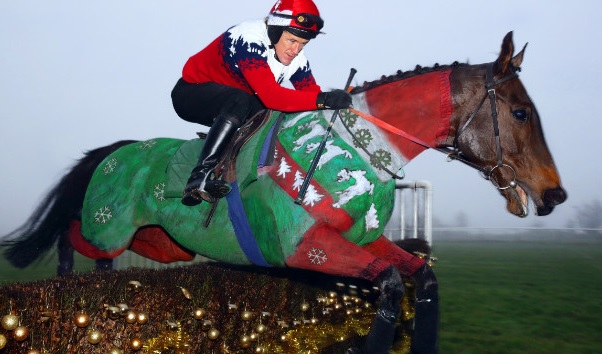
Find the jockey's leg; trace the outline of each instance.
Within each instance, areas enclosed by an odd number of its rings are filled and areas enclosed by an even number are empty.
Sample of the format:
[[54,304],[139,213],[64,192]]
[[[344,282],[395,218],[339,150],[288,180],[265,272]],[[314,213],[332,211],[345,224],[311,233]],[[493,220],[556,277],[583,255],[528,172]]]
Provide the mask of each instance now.
[[215,119],[208,133],[196,166],[193,170],[185,188],[182,203],[188,206],[195,206],[203,201],[212,202],[226,195],[230,190],[229,186],[225,181],[212,179],[214,170],[220,158],[224,152],[231,139],[240,125],[239,119],[231,115],[225,114],[220,114]]
[[264,108],[260,100],[254,95],[240,89],[212,82],[193,84],[180,79],[176,84],[171,94],[173,106],[178,116],[187,121],[196,123],[211,127],[209,131],[197,165],[193,170],[184,192],[182,203],[189,206],[197,205],[204,200],[211,202],[226,195],[230,191],[230,187],[225,181],[212,179],[213,172],[227,145],[238,128],[250,117]]
[[369,333],[362,349],[350,349],[349,353],[362,353],[369,354],[388,353],[393,343],[396,323],[401,310],[400,303],[403,296],[403,283],[397,269],[388,262],[378,258],[369,252],[347,240],[335,230],[327,226],[313,226],[306,234],[293,255],[286,260],[287,266],[297,268],[311,270],[334,275],[361,278],[369,280],[380,286],[379,308],[371,326]]
[[437,353],[438,342],[439,309],[438,284],[435,275],[431,267],[421,258],[408,253],[383,236],[377,240],[363,248],[376,256],[384,259],[395,265],[402,275],[411,277],[415,284],[416,292],[414,330],[411,347],[413,353]]

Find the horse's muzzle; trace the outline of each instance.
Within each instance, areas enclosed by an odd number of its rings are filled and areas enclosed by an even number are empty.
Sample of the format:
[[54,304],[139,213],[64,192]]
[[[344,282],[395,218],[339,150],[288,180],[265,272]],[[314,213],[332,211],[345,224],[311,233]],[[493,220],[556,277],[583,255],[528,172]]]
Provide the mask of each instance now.
[[555,187],[557,188],[549,189],[545,190],[542,197],[543,205],[537,207],[537,215],[544,216],[550,214],[553,210],[555,206],[565,202],[567,198],[567,194],[565,190],[561,187]]

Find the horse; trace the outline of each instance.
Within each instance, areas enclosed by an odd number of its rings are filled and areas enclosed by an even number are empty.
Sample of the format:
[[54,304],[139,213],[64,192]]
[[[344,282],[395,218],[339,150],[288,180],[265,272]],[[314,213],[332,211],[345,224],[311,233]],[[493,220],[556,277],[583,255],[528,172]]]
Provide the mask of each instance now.
[[[414,280],[416,298],[411,350],[415,353],[436,353],[438,345],[438,284],[433,270],[423,258],[405,251],[383,236],[381,231],[393,212],[395,179],[402,178],[403,167],[417,155],[429,148],[444,152],[450,160],[458,160],[479,171],[506,200],[506,210],[519,217],[528,216],[530,199],[538,216],[550,214],[567,196],[544,138],[539,115],[518,75],[526,47],[516,54],[510,31],[503,39],[499,55],[494,62],[473,65],[458,63],[421,67],[387,76],[351,89],[354,108],[340,111],[340,119],[334,120],[324,156],[314,156],[314,152],[328,125],[327,115],[334,112],[321,110],[286,114],[269,110],[260,120],[259,127],[222,161],[219,170],[233,188],[223,201],[186,208],[180,201],[185,182],[198,156],[203,139],[185,140],[158,138],[141,141],[122,141],[87,152],[59,182],[25,224],[13,232],[5,255],[15,266],[26,267],[59,239],[59,248],[73,247],[85,256],[100,260],[110,260],[127,249],[161,262],[189,260],[197,254],[225,263],[274,267],[287,267],[368,280],[380,289],[378,310],[362,348],[350,348],[351,353],[386,353],[391,347],[404,289],[402,277]],[[313,158],[321,159],[301,203],[293,203],[306,177]],[[239,132],[241,136],[249,136],[244,126]]]

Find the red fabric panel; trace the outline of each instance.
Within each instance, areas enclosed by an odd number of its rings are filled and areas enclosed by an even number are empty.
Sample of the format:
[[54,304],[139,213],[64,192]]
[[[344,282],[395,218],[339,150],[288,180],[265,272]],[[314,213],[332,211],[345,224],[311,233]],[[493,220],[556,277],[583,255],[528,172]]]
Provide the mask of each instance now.
[[73,220],[70,224],[68,235],[70,241],[75,250],[86,257],[96,260],[101,259],[112,259],[118,256],[125,251],[126,248],[116,250],[111,252],[103,251],[99,249],[95,246],[90,243],[85,239],[81,233],[81,221],[77,220]]
[[195,255],[177,245],[165,231],[160,227],[145,227],[137,231],[130,247],[130,250],[144,257],[163,263],[168,263],[178,261],[189,261],[194,259]]
[[378,258],[361,247],[347,240],[340,234],[327,225],[314,226],[315,225],[307,231],[301,242],[297,247],[296,252],[286,260],[286,265],[290,267],[315,271],[328,274],[361,278],[367,279],[373,281],[376,277],[379,274],[391,264]]
[[374,242],[364,246],[364,249],[379,258],[381,258],[395,265],[396,267],[403,276],[410,276],[423,265],[426,264],[424,260],[407,252],[383,236],[382,236]]
[[[138,254],[147,258],[160,262],[166,263],[178,261],[189,261],[193,259],[195,255],[176,245],[161,227],[148,227],[139,230],[135,235],[134,239],[129,249]],[[75,250],[86,257],[96,260],[101,259],[112,259],[124,252],[127,248],[120,249],[110,252],[100,250],[85,239],[81,233],[81,221],[71,221],[70,228],[68,234],[69,239]]]
[[[368,106],[372,115],[392,125],[403,129],[431,146],[436,146],[448,137],[450,125],[450,119],[453,109],[449,79],[450,69],[417,76],[382,85],[366,91],[365,95]],[[426,149],[422,146],[392,133],[387,133],[390,142],[400,150],[406,159],[410,160]]]

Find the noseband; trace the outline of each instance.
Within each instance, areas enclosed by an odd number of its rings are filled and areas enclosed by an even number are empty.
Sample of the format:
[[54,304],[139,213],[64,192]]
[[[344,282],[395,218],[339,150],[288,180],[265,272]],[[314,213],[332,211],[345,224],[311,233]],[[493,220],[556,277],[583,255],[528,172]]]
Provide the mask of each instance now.
[[[448,160],[457,160],[479,171],[484,178],[491,181],[494,186],[500,190],[516,187],[516,171],[509,165],[504,163],[502,153],[500,139],[495,87],[518,76],[517,69],[511,71],[513,72],[498,80],[494,80],[493,69],[494,63],[488,63],[486,71],[486,82],[485,84],[486,92],[477,107],[455,136],[452,148],[442,148],[437,149],[446,153]],[[464,158],[462,153],[458,145],[458,140],[460,136],[482,108],[488,96],[489,97],[492,121],[494,131],[496,147],[497,163],[494,167],[482,167]],[[512,180],[505,186],[499,185],[491,176],[496,169],[500,170],[506,168],[512,172],[513,176]]]

